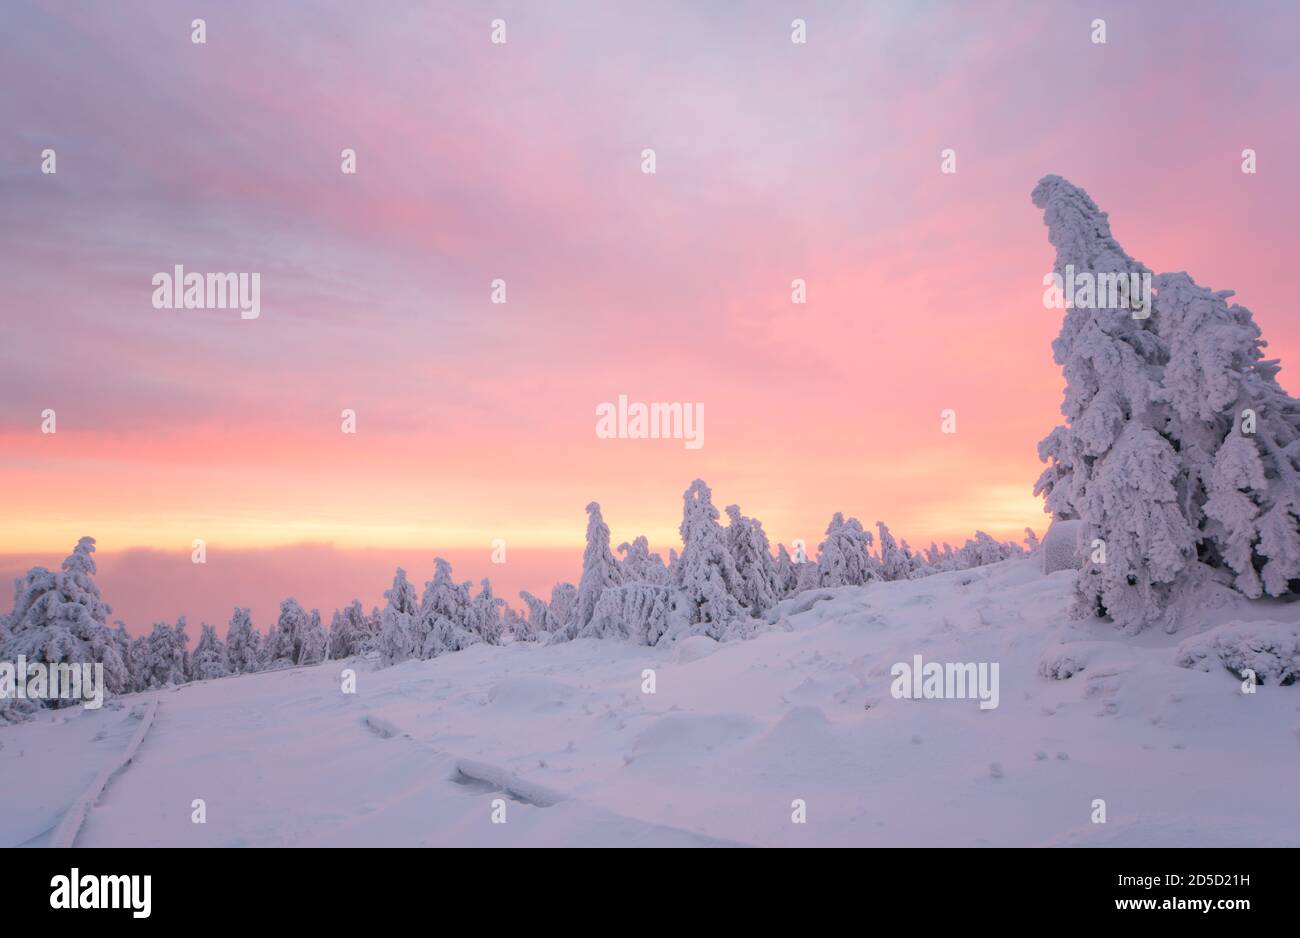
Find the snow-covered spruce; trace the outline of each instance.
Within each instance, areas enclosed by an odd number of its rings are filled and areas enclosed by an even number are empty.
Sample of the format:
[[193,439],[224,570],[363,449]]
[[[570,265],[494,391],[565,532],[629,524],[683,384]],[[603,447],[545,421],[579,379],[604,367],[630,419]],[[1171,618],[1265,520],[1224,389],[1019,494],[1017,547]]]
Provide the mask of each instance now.
[[[1277,362],[1263,359],[1263,341],[1248,309],[1225,302],[1231,291],[1214,292],[1195,284],[1185,272],[1154,276],[1155,299],[1148,318],[1136,318],[1127,309],[1069,309],[1053,348],[1067,383],[1062,412],[1067,420],[1040,444],[1040,455],[1048,464],[1036,487],[1056,518],[1079,518],[1085,546],[1100,541],[1104,549],[1086,551],[1077,585],[1076,616],[1105,615],[1129,630],[1157,622],[1176,628],[1171,600],[1206,578],[1226,580],[1245,596],[1294,594],[1300,578],[1300,404],[1276,384]],[[1050,239],[1057,250],[1055,269],[1098,274],[1150,273],[1146,267],[1127,255],[1111,235],[1107,217],[1083,191],[1059,177],[1048,176],[1034,189],[1033,202],[1044,211]]]
[[845,519],[842,513],[835,512],[826,530],[826,539],[819,545],[817,563],[817,585],[824,587],[835,587],[849,585],[862,585],[872,580],[881,578],[881,563],[871,552],[873,537],[856,518]]
[[344,609],[335,611],[332,618],[329,634],[329,658],[334,659],[342,659],[369,652],[378,640],[380,614],[376,608],[369,616],[365,613],[360,600],[354,599],[352,603]]
[[218,639],[215,628],[211,624],[202,623],[200,630],[200,636],[190,660],[190,680],[208,680],[224,677],[229,673],[225,643]]
[[248,608],[236,608],[228,624],[225,642],[227,672],[231,674],[250,673],[260,670],[263,662],[261,633],[253,628]]
[[[106,623],[112,608],[103,600],[92,576],[97,572],[94,561],[95,539],[83,536],[57,572],[36,566],[16,582],[13,611],[0,622],[0,660],[14,661],[20,656],[33,663],[101,663],[103,667],[105,689],[110,693],[129,691],[130,679],[126,661],[122,657],[120,641]],[[38,701],[0,701],[8,718],[20,718],[38,707]]]

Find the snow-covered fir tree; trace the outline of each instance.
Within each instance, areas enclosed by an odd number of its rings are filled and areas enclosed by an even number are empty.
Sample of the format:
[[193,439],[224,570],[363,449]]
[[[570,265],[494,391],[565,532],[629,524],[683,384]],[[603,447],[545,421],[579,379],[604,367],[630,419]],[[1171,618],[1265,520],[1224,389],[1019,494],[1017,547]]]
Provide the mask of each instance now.
[[328,637],[318,609],[313,609],[303,630],[295,639],[295,664],[303,666],[318,664],[328,658]]
[[56,572],[38,566],[16,581],[14,606],[4,625],[5,640],[0,650],[0,660],[14,661],[21,655],[30,663],[102,663],[105,690],[114,694],[129,690],[130,676],[118,642],[106,621],[112,609],[104,601],[92,578],[96,571],[94,560],[95,540],[84,536]]
[[913,572],[913,566],[909,552],[900,547],[887,525],[877,520],[876,525],[879,536],[879,576],[886,581],[909,579]]
[[799,564],[796,564],[784,544],[779,544],[775,565],[775,572],[778,588],[778,596],[784,597],[797,591],[799,579]]
[[414,586],[408,580],[405,570],[399,567],[396,572],[392,587],[384,593],[386,605],[381,614],[381,631],[379,645],[382,664],[389,665],[414,657],[419,651],[416,629],[416,620],[420,611],[420,606]]
[[727,546],[726,534],[719,522],[719,514],[711,499],[711,491],[704,481],[696,479],[684,493],[683,519],[679,528],[683,543],[683,549],[675,569],[674,587],[683,595],[681,608],[685,623],[691,630],[720,640],[732,625],[749,617],[739,598],[744,589],[741,575]]
[[1172,413],[1167,432],[1177,443],[1181,466],[1177,489],[1189,523],[1197,530],[1201,558],[1212,565],[1225,565],[1232,571],[1234,586],[1247,597],[1293,593],[1300,577],[1300,402],[1286,393],[1276,381],[1280,363],[1263,358],[1266,344],[1248,308],[1226,302],[1233,291],[1214,292],[1197,284],[1184,272],[1155,277],[1157,332],[1169,349],[1160,394]]
[[759,617],[781,599],[785,592],[779,577],[776,562],[772,556],[768,539],[759,520],[742,515],[738,506],[733,504],[724,508],[729,520],[726,530],[726,541],[740,578],[738,599],[749,611],[752,616]]
[[369,650],[376,637],[374,633],[374,617],[366,615],[359,600],[355,599],[348,607],[334,612],[329,633],[330,651],[329,656],[333,659],[343,659],[365,653]]
[[503,633],[508,634],[516,641],[526,642],[537,640],[537,635],[530,625],[527,618],[508,604],[503,611],[502,619]]
[[842,513],[835,512],[826,531],[826,539],[819,545],[817,563],[817,584],[823,587],[858,586],[879,578],[879,563],[871,552],[873,541],[871,533],[865,530],[856,518],[845,519]]
[[618,551],[622,555],[618,562],[621,582],[630,583],[644,583],[662,585],[668,583],[668,568],[659,554],[650,552],[648,540],[645,536],[639,536],[630,544],[625,542],[619,545]]
[[228,667],[225,643],[218,639],[215,627],[204,622],[201,626],[199,639],[191,656],[190,674],[191,680],[209,680],[226,676],[229,672]]
[[435,575],[427,582],[415,623],[415,635],[419,643],[419,657],[431,658],[450,652],[462,650],[482,640],[481,636],[472,629],[470,583],[457,583],[452,576],[452,566],[445,559],[438,557],[435,561]]
[[[1194,283],[1184,272],[1154,276],[1155,301],[1147,315],[1133,316],[1127,309],[1069,309],[1053,349],[1068,381],[1062,411],[1067,421],[1039,445],[1047,467],[1037,486],[1055,517],[1081,519],[1084,566],[1078,581],[1077,615],[1106,614],[1123,627],[1138,628],[1156,620],[1176,628],[1173,600],[1219,571],[1245,596],[1290,594],[1300,578],[1300,406],[1276,382],[1278,362],[1263,359],[1263,341],[1248,309],[1226,303],[1231,291],[1213,292]],[[1057,249],[1056,270],[1108,274],[1149,272],[1114,242],[1106,217],[1084,192],[1058,177],[1046,177],[1033,192]]]
[[[1069,308],[1052,350],[1064,370],[1067,384],[1062,409],[1067,421],[1040,443],[1039,454],[1048,464],[1036,487],[1055,517],[1082,519],[1084,544],[1100,543],[1100,549],[1086,551],[1084,568],[1077,580],[1076,615],[1107,614],[1124,626],[1137,627],[1162,616],[1176,585],[1195,558],[1194,533],[1177,505],[1178,453],[1161,431],[1166,421],[1158,409],[1160,369],[1166,354],[1150,316],[1136,318],[1129,309],[1092,306]],[[1057,176],[1042,179],[1033,192],[1033,203],[1044,210],[1050,240],[1057,250],[1054,270],[1060,276],[1150,274],[1150,270],[1125,253],[1111,235],[1107,217],[1086,193]]]
[[309,625],[309,616],[295,598],[287,598],[281,602],[279,616],[268,632],[263,648],[264,667],[268,669],[288,667],[295,664],[302,638]]
[[627,583],[617,586],[607,587],[601,592],[591,619],[578,636],[585,638],[616,638],[644,645],[654,645],[669,631],[689,631],[689,624],[681,612],[683,595],[670,587],[649,583]]
[[587,505],[588,520],[581,578],[578,585],[577,606],[573,617],[558,635],[565,639],[572,639],[583,633],[591,620],[601,592],[608,587],[618,586],[622,581],[618,563],[610,550],[610,532],[602,517],[599,504],[593,501]]
[[548,614],[549,630],[554,633],[559,633],[567,629],[577,613],[577,588],[573,583],[561,582],[553,585],[548,606]]
[[250,673],[260,670],[263,662],[261,633],[253,629],[249,608],[235,608],[228,625],[225,642],[227,668],[230,674]]
[[151,633],[143,639],[142,689],[146,689],[185,684],[189,679],[190,659],[188,649],[189,637],[186,631],[186,620],[184,616],[178,618],[176,625],[172,626],[162,623],[155,624]]
[[468,613],[468,627],[486,643],[492,645],[500,645],[503,631],[502,610],[506,605],[505,600],[494,596],[489,579],[484,577],[480,582],[480,591],[473,600]]
[[521,591],[519,595],[525,606],[526,613],[525,617],[526,629],[515,631],[516,640],[536,640],[544,633],[550,631],[550,610],[546,601],[526,591]]

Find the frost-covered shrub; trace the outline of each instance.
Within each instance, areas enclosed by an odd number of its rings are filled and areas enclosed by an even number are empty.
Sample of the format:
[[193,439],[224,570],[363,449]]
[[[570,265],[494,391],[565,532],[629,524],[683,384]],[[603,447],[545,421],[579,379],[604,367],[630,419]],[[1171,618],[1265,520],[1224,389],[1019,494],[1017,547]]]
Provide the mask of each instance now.
[[1259,684],[1290,685],[1300,677],[1300,625],[1270,621],[1253,621],[1222,625],[1185,640],[1178,647],[1175,660],[1179,667],[1208,671],[1221,667],[1240,678],[1245,670],[1253,671]]

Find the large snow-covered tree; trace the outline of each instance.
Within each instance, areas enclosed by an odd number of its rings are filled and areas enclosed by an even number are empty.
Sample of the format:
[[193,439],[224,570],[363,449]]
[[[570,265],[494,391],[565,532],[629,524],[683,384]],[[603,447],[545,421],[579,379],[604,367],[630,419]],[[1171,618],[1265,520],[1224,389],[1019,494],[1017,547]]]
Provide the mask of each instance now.
[[[1264,342],[1249,310],[1226,302],[1232,291],[1212,292],[1181,272],[1153,276],[1154,301],[1148,315],[1082,306],[1069,310],[1053,348],[1067,381],[1062,411],[1067,420],[1040,444],[1040,454],[1048,464],[1036,488],[1056,518],[1080,518],[1084,568],[1078,579],[1078,614],[1107,614],[1123,627],[1136,628],[1157,620],[1175,626],[1171,603],[1216,570],[1245,596],[1293,594],[1300,573],[1300,404],[1276,383],[1277,361],[1263,359]],[[1055,270],[1099,274],[1151,273],[1115,242],[1106,217],[1084,191],[1053,175],[1041,181],[1033,194],[1057,251]]]
[[104,687],[111,694],[129,690],[130,674],[107,620],[112,608],[104,602],[92,578],[96,571],[94,560],[95,540],[84,536],[56,572],[38,566],[16,581],[14,606],[4,625],[4,640],[0,655],[3,660],[14,661],[21,655],[30,663],[98,663],[103,665]]
[[[1066,388],[1061,410],[1067,420],[1040,443],[1039,454],[1048,465],[1035,488],[1056,518],[1080,518],[1084,523],[1081,540],[1098,548],[1085,550],[1084,568],[1077,579],[1076,614],[1109,614],[1122,626],[1136,628],[1163,615],[1175,586],[1195,560],[1195,535],[1179,508],[1174,485],[1180,474],[1178,451],[1165,433],[1167,421],[1159,406],[1161,371],[1167,352],[1154,327],[1159,311],[1141,317],[1128,309],[1094,303],[1068,309],[1052,351],[1065,372]],[[1032,194],[1034,204],[1043,210],[1050,240],[1056,249],[1055,271],[1060,277],[1150,275],[1149,269],[1125,253],[1112,236],[1107,217],[1084,191],[1055,175],[1043,178]]]

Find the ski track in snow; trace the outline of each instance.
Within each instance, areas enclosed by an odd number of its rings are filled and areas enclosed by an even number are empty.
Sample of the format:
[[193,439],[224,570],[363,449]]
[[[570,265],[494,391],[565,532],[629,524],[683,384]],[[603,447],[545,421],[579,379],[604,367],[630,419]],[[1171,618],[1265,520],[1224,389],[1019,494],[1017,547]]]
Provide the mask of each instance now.
[[[1294,781],[1300,774],[1300,687],[1263,686],[1246,696],[1230,673],[1178,669],[1173,662],[1178,642],[1219,622],[1240,619],[1300,620],[1300,604],[1246,603],[1202,611],[1173,636],[1154,629],[1129,639],[1102,623],[1073,623],[1066,614],[1073,572],[1043,576],[1032,558],[915,580],[823,591],[816,603],[797,596],[775,611],[783,626],[748,641],[717,645],[702,637],[662,649],[608,641],[487,646],[383,669],[361,660],[184,685],[166,697],[166,711],[128,772],[119,775],[85,819],[78,845],[868,845],[1300,845],[1300,816],[1293,808]],[[58,818],[51,804],[67,805],[122,745],[124,712],[106,709],[0,730],[0,769],[18,784],[0,806],[0,845],[40,844]],[[897,700],[890,695],[890,666],[918,654],[927,661],[1000,663],[1000,707],[981,711],[976,700]],[[357,670],[357,694],[341,694],[339,671]],[[207,824],[190,823],[194,798],[206,801]],[[1107,824],[1092,824],[1093,799],[1106,800]],[[807,824],[790,822],[794,799],[806,802]],[[656,670],[656,694],[640,692],[645,668]],[[493,802],[504,797],[507,823],[492,824]],[[1060,663],[1061,681],[1039,673],[1043,661]]]
[[88,814],[114,778],[130,765],[153,724],[159,705],[157,697],[147,703],[141,712],[132,711],[132,718],[139,718],[139,724],[123,753],[98,773],[87,790],[72,803],[51,835],[49,846],[56,848],[71,848]]

